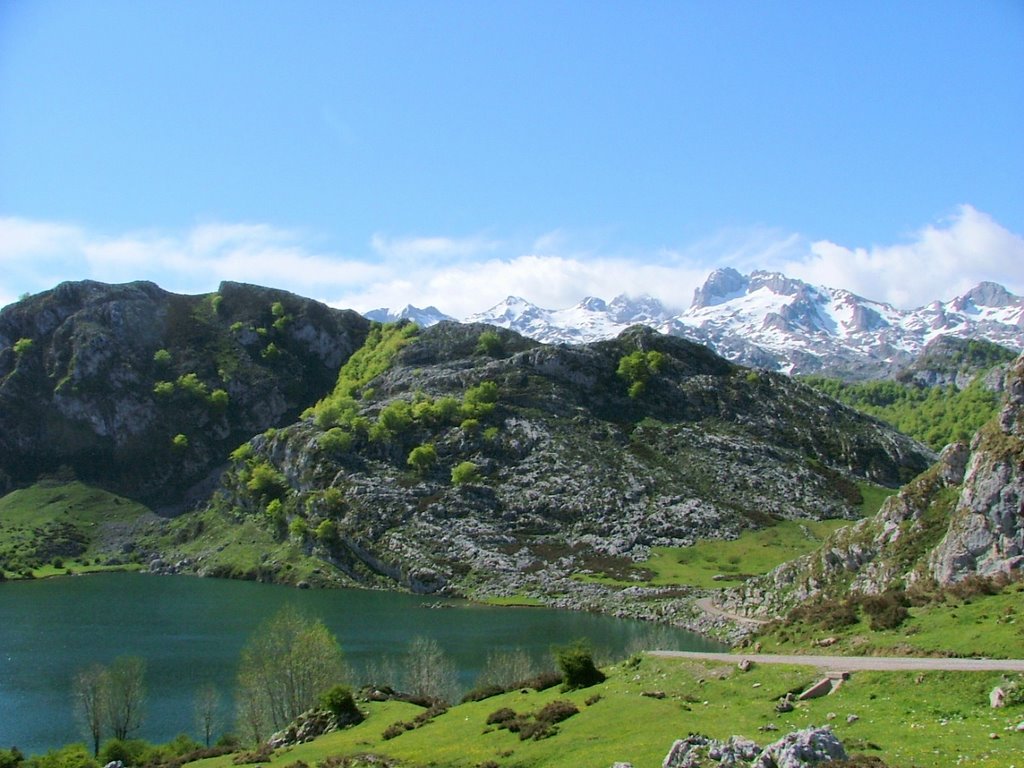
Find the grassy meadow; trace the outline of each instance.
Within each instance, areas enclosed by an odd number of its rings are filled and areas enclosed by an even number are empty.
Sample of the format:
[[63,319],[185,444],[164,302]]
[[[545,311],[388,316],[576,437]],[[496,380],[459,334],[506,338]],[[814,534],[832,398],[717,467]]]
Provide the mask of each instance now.
[[[788,691],[801,690],[822,676],[814,667],[756,665],[745,674],[734,665],[641,656],[605,669],[609,679],[591,688],[563,693],[557,687],[540,692],[513,692],[452,708],[420,727],[387,740],[383,732],[395,722],[411,721],[424,710],[408,703],[394,702],[361,704],[368,717],[359,725],[276,753],[260,763],[275,768],[321,765],[326,759],[369,754],[385,756],[404,766],[494,767],[606,768],[616,761],[629,761],[637,768],[658,768],[674,740],[695,732],[722,739],[738,733],[764,745],[790,731],[810,725],[831,725],[850,752],[873,756],[894,767],[967,765],[994,768],[1024,765],[1024,734],[1010,730],[1024,718],[1024,707],[1019,705],[999,710],[989,708],[988,692],[1005,679],[1001,673],[856,673],[829,697],[798,703],[794,712],[777,714],[773,705]],[[520,714],[537,711],[557,699],[571,702],[580,712],[557,725],[555,734],[539,740],[521,740],[517,734],[486,724],[490,714],[507,707]],[[232,755],[195,763],[196,768],[230,768]]]

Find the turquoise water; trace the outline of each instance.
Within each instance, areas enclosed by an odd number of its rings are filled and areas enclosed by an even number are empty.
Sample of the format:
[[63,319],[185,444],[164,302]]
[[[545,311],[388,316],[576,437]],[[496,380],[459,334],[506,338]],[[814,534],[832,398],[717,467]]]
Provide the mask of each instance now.
[[[232,726],[232,694],[240,651],[253,631],[286,604],[294,604],[303,614],[321,619],[337,637],[357,680],[365,665],[402,654],[411,638],[420,635],[434,638],[456,663],[461,684],[468,689],[483,667],[489,650],[522,648],[539,660],[549,658],[551,646],[586,637],[597,650],[615,656],[652,631],[651,625],[592,614],[534,608],[496,608],[449,600],[439,610],[437,598],[361,590],[306,590],[236,581],[129,574],[97,575],[0,584],[0,747],[17,746],[28,755],[84,738],[73,717],[70,690],[73,674],[95,662],[107,664],[120,655],[138,655],[146,661],[146,717],[139,737],[162,742],[182,732],[194,735],[193,700],[197,688],[211,682],[222,692],[223,719]],[[683,650],[718,650],[722,647],[689,632],[671,631],[669,643]]]

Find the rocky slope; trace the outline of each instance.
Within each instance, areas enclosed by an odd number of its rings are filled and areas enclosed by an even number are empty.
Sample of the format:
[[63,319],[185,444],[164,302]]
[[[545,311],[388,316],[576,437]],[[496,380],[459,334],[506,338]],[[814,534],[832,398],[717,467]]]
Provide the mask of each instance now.
[[1006,378],[1006,402],[997,418],[980,430],[969,445],[961,443],[949,445],[934,466],[887,501],[876,516],[836,532],[818,551],[789,563],[726,594],[719,603],[728,610],[751,616],[780,616],[794,606],[815,596],[838,597],[852,591],[875,595],[891,587],[903,588],[921,581],[949,585],[975,575],[984,577],[1021,572],[1024,567],[1024,354],[1016,360]]
[[[581,608],[600,601],[607,590],[572,578],[585,571],[625,569],[656,545],[685,545],[704,537],[724,537],[783,518],[855,517],[860,497],[858,480],[898,486],[934,460],[922,446],[784,376],[740,368],[696,344],[636,326],[613,340],[575,347],[543,346],[514,333],[481,326],[442,323],[414,335],[379,334],[342,369],[338,390],[295,424],[257,437],[237,452],[208,513],[258,525],[360,583],[476,596],[521,594]],[[216,551],[197,554],[184,527],[179,538],[192,554],[188,568],[203,572],[219,560]],[[268,578],[288,579],[280,563],[263,562]]]
[[175,295],[146,282],[117,285],[69,282],[0,310],[0,493],[64,468],[84,481],[160,505],[180,503],[186,490],[224,463],[229,450],[268,427],[291,422],[301,410],[332,389],[338,368],[364,340],[370,323],[355,313],[335,310],[285,292],[224,282],[217,293],[203,296]]

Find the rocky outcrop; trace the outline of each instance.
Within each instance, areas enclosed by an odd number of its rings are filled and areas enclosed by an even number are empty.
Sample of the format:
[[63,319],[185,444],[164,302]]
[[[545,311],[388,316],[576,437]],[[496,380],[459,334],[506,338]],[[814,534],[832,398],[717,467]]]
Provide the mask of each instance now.
[[988,577],[1019,572],[1024,568],[1024,355],[1012,365],[1005,382],[1006,401],[999,415],[979,431],[969,445],[958,443],[947,446],[934,466],[885,502],[877,515],[836,532],[815,552],[790,562],[723,595],[719,603],[729,611],[750,616],[780,616],[794,606],[816,595],[837,596],[852,590],[873,595],[891,587],[905,587],[923,579],[947,586],[971,576]]
[[[442,323],[421,332],[346,408],[357,410],[344,428],[322,423],[315,415],[251,442],[249,452],[225,475],[216,504],[265,525],[269,499],[251,483],[255,468],[280,476],[277,525],[281,531],[333,530],[331,537],[306,536],[308,551],[361,583],[396,585],[417,591],[494,596],[526,593],[557,605],[608,610],[607,587],[577,580],[580,573],[627,572],[655,546],[683,546],[708,537],[726,537],[781,519],[855,516],[860,499],[856,478],[895,485],[927,466],[933,456],[915,442],[783,376],[737,368],[702,346],[637,327],[610,341],[579,347],[546,347],[501,330],[497,354],[479,352],[479,338],[489,327]],[[636,353],[659,361],[639,395],[629,396],[629,382],[617,373],[622,359]],[[486,381],[494,385],[497,401],[476,415],[466,413],[466,398]],[[673,608],[637,595],[618,603],[649,618]],[[462,484],[452,482],[452,469],[466,461],[476,466],[476,478]],[[407,462],[413,450],[428,445],[433,458],[415,471]],[[442,417],[433,410],[441,401],[454,402],[457,411]],[[330,428],[344,433],[343,447],[333,447]],[[394,430],[383,425],[405,419]]]
[[339,367],[366,336],[369,323],[355,313],[335,310],[285,292],[234,283],[223,283],[216,294],[193,296],[174,295],[146,282],[112,285],[88,282],[65,283],[50,291],[27,298],[0,311],[0,485],[23,485],[64,466],[88,482],[163,506],[181,501],[185,490],[209,475],[235,446],[267,428],[287,423],[332,387]]
[[752,768],[806,768],[848,758],[845,748],[829,727],[811,727],[788,734],[777,741],[763,748],[751,740],[734,736],[724,742],[699,735],[692,735],[684,739],[676,741],[663,762],[663,768],[696,768],[700,766],[718,766],[722,768],[738,768],[745,766]]
[[1006,402],[996,421],[979,432],[972,443],[972,452],[964,474],[963,488],[945,536],[928,558],[931,575],[941,584],[957,582],[972,574],[987,576],[1021,570],[1024,565],[1024,355],[1017,360],[1007,380]]

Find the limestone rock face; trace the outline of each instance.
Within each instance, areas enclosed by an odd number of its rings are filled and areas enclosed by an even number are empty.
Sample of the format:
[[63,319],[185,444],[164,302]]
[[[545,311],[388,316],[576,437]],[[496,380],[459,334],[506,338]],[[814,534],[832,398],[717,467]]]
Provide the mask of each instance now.
[[1024,562],[1024,433],[1024,355],[1017,361],[1008,377],[1006,389],[1007,400],[997,419],[975,437],[960,496],[946,535],[929,558],[931,573],[939,583],[954,583],[972,574],[987,576],[1021,569]]
[[[219,497],[253,519],[262,520],[265,501],[251,491],[246,474],[250,465],[268,464],[286,480],[292,513],[306,515],[310,531],[330,516],[339,536],[327,546],[318,541],[314,552],[359,582],[397,584],[416,591],[496,596],[521,592],[557,595],[573,607],[593,607],[605,592],[601,585],[572,579],[581,572],[614,568],[626,573],[655,546],[685,546],[701,538],[732,536],[773,519],[855,516],[856,477],[894,485],[928,465],[934,455],[915,442],[785,376],[737,368],[704,347],[643,328],[630,329],[615,340],[575,347],[543,346],[503,329],[499,355],[477,353],[478,339],[490,326],[441,323],[421,331],[367,387],[354,406],[367,429],[353,431],[344,451],[323,450],[324,428],[312,417],[251,441],[252,456],[225,475]],[[400,430],[384,434],[378,427],[385,415],[404,407],[426,411],[442,399],[459,401],[482,382],[493,382],[498,394],[493,409],[464,425],[461,420],[410,419]],[[649,354],[662,361],[637,396],[617,371],[623,358]],[[421,445],[431,445],[436,460],[412,473],[406,458]],[[461,485],[452,482],[452,469],[465,461],[476,465],[478,480]],[[322,499],[329,488],[337,489],[340,507],[329,510]],[[648,611],[652,604],[636,599],[630,608]]]
[[790,562],[726,594],[721,603],[733,612],[753,616],[780,616],[795,605],[814,596],[858,591],[872,595],[894,585],[906,586],[920,579],[932,579],[941,585],[950,585],[973,575],[987,577],[1024,569],[1024,354],[1010,367],[1005,383],[1006,403],[996,418],[978,432],[969,445],[955,444],[946,447],[935,465],[886,501],[877,515],[834,533],[819,550]]
[[344,312],[280,291],[224,282],[217,293],[204,296],[178,296],[145,281],[116,286],[88,281],[64,284],[0,310],[0,486],[31,483],[42,474],[68,468],[80,479],[163,506],[180,499],[184,489],[208,475],[235,446],[268,427],[284,424],[332,388],[339,366],[364,340],[369,323],[353,312]]
[[676,741],[663,762],[663,768],[697,768],[701,766],[717,766],[721,768],[806,768],[848,758],[845,748],[829,727],[811,727],[788,734],[763,749],[751,740],[736,736],[731,737],[725,742],[694,734],[684,739]]

